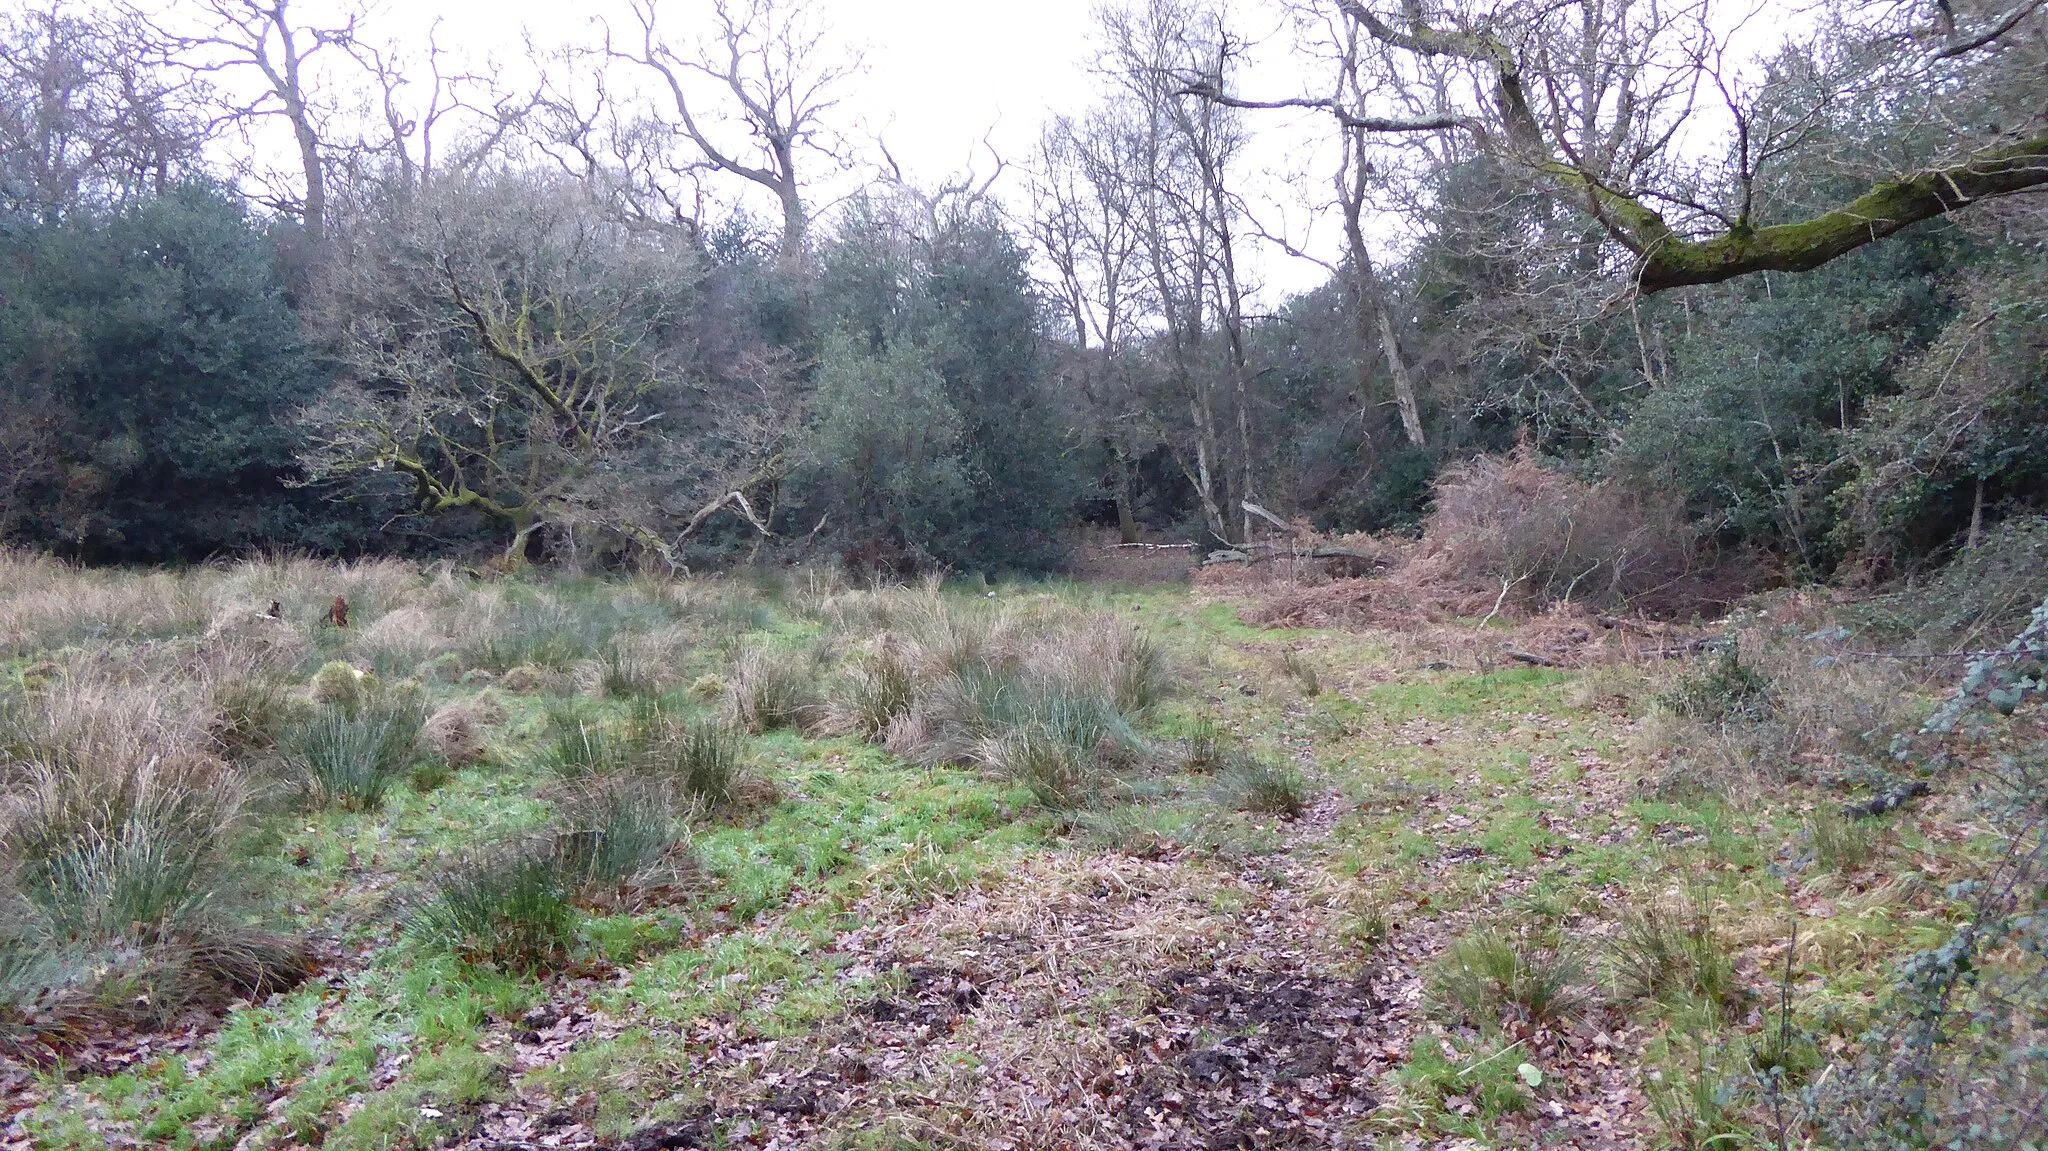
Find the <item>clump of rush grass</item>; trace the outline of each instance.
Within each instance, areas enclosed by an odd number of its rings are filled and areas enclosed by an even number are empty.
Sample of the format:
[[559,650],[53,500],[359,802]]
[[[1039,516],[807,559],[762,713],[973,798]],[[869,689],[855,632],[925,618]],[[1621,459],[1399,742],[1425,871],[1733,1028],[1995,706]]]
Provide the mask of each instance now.
[[1026,786],[1038,804],[1058,812],[1090,806],[1109,777],[1088,749],[1079,748],[1043,725],[1031,724],[1005,731],[986,740],[978,756],[987,768]]
[[662,787],[637,780],[602,781],[576,790],[563,804],[564,827],[553,835],[548,850],[565,881],[584,900],[606,907],[630,902],[650,890],[679,881],[695,868],[688,856],[684,825],[675,817],[673,801]]
[[199,709],[168,705],[152,685],[66,684],[60,691],[9,706],[0,770],[10,787],[0,806],[0,897],[9,912],[0,919],[0,1028],[22,1042],[44,1028],[63,1029],[86,1015],[144,1027],[163,1024],[191,1007],[218,1004],[239,995],[289,986],[304,972],[299,942],[263,926],[263,907],[229,848],[241,825],[246,788],[234,770],[208,754]]
[[1143,744],[1109,700],[1094,694],[1020,685],[1014,695],[992,706],[1001,719],[984,712],[981,725],[988,733],[979,740],[969,758],[979,766],[1025,785],[1039,804],[1053,810],[1067,811],[1090,806],[1118,795],[1122,789],[1119,770],[1132,764],[1143,753]]
[[1306,775],[1292,763],[1276,762],[1255,753],[1238,733],[1205,715],[1198,717],[1181,753],[1181,766],[1190,773],[1213,776],[1208,792],[1211,800],[1224,808],[1293,818],[1306,809],[1310,785]]
[[581,906],[610,910],[627,909],[688,880],[695,870],[684,825],[676,814],[677,801],[661,779],[605,777],[581,781],[562,798],[559,825],[546,836],[482,850],[457,860],[438,877],[431,897],[416,915],[410,930],[417,941],[473,964],[529,975],[556,968],[565,960],[574,940]]
[[575,677],[578,688],[587,694],[618,698],[636,697],[651,695],[660,689],[660,679],[653,664],[637,649],[617,640],[604,645],[597,659],[579,665]]
[[1510,1022],[1539,1027],[1573,1019],[1590,1004],[1584,961],[1571,947],[1545,939],[1537,929],[1525,925],[1508,929],[1490,926],[1477,928],[1458,939],[1436,965],[1433,987],[1437,1000],[1473,1024],[1490,1027]]
[[715,808],[730,805],[740,798],[749,777],[742,733],[717,719],[694,719],[657,700],[644,700],[634,710],[621,760],[626,774],[634,778],[657,781],[697,806]]
[[542,765],[571,780],[624,779],[660,787],[680,802],[705,809],[724,807],[740,799],[749,780],[743,735],[731,725],[718,719],[692,718],[683,709],[657,698],[640,697],[623,721],[607,722],[581,701],[565,701],[547,711],[547,733],[537,754]]
[[247,674],[226,679],[210,686],[208,700],[212,713],[210,733],[223,755],[231,759],[245,759],[274,750],[280,737],[298,715],[291,693],[284,682],[276,677],[259,674]]
[[743,645],[736,653],[725,686],[725,707],[729,718],[740,727],[757,734],[783,728],[806,730],[821,718],[824,700],[818,685],[821,675],[814,655],[757,645]]
[[461,859],[440,876],[431,899],[418,912],[408,930],[424,945],[451,953],[465,962],[528,975],[558,966],[572,942],[577,920],[572,879],[552,846],[545,850],[525,844],[484,850]]
[[393,692],[352,706],[325,704],[290,726],[279,740],[279,754],[286,771],[314,805],[360,811],[378,809],[392,784],[406,776],[414,763],[427,717],[419,698]]
[[1320,695],[1322,690],[1320,675],[1312,662],[1300,650],[1288,649],[1282,656],[1282,669],[1295,684],[1304,696],[1313,698]]
[[916,673],[903,646],[885,638],[866,651],[857,653],[848,661],[842,689],[832,703],[832,726],[861,736],[872,741],[884,739],[892,724],[911,710],[917,699]]
[[1210,795],[1221,806],[1235,810],[1275,815],[1290,819],[1299,815],[1307,806],[1308,783],[1305,775],[1292,764],[1275,762],[1252,754],[1235,755],[1217,775]]
[[1182,750],[1181,763],[1183,770],[1193,774],[1214,774],[1232,765],[1247,754],[1242,739],[1232,730],[1205,713],[1197,717]]
[[1078,621],[1082,626],[1057,630],[1050,642],[1058,646],[1068,681],[1097,688],[1123,715],[1135,718],[1165,699],[1172,681],[1165,653],[1139,628],[1105,619]]
[[1745,1120],[1745,1113],[1754,1101],[1747,1090],[1757,1079],[1753,1068],[1727,1044],[1707,1034],[1672,1035],[1665,1043],[1666,1065],[1644,1080],[1644,1094],[1651,1114],[1663,1130],[1669,1146],[1687,1151],[1709,1151],[1716,1148],[1770,1145]]
[[1860,818],[1852,817],[1831,806],[1822,806],[1806,822],[1806,835],[1815,864],[1824,871],[1843,874],[1852,873],[1868,865],[1877,853],[1885,833],[1884,821],[1873,817]]
[[616,770],[621,760],[621,741],[617,732],[599,717],[592,707],[580,699],[569,698],[550,701],[543,714],[543,735],[533,754],[538,765],[566,778],[584,778]]
[[1626,997],[1680,1003],[1691,1000],[1719,1013],[1736,1005],[1742,994],[1728,950],[1716,929],[1708,901],[1699,892],[1681,891],[1662,899],[1637,902],[1624,909],[1609,947],[1613,981],[1618,992]]

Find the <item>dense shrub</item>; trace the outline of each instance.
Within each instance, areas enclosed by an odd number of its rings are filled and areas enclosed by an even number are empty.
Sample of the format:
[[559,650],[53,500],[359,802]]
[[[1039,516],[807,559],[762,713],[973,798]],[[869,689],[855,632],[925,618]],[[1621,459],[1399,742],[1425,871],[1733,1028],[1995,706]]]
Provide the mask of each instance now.
[[1731,596],[1707,582],[1697,535],[1674,499],[1612,481],[1590,484],[1546,467],[1525,447],[1508,456],[1482,456],[1444,470],[1436,484],[1434,508],[1425,524],[1425,540],[1448,560],[1454,572],[1475,582],[1506,585],[1510,596],[1535,608],[1567,600],[1601,607],[1636,606],[1671,615],[1724,605]]
[[1719,652],[1688,665],[1668,690],[1658,697],[1659,704],[1688,719],[1711,723],[1730,721],[1758,722],[1769,717],[1772,710],[1772,681],[1768,675],[1742,657],[1739,642],[1731,639]]
[[2048,573],[2048,516],[2021,516],[1996,526],[1975,548],[1962,549],[1922,583],[1893,591],[1848,609],[1850,620],[1880,640],[1915,641],[1934,649],[1993,646],[2022,627],[2044,591],[2044,573]]

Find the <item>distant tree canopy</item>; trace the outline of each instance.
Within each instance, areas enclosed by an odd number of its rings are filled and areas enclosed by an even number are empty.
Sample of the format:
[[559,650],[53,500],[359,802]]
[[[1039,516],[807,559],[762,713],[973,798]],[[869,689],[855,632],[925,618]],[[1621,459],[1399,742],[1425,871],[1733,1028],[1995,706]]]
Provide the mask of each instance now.
[[[2048,4],[1835,2],[1764,56],[1735,58],[1721,4],[1309,1],[1285,6],[1294,70],[1248,74],[1244,10],[1208,0],[1115,0],[1098,13],[1095,103],[1049,122],[1029,161],[922,183],[841,136],[840,97],[862,77],[808,0],[708,0],[708,20],[686,26],[633,3],[588,43],[538,55],[524,88],[435,39],[387,42],[374,15],[321,25],[286,3],[92,19],[57,2],[0,21],[0,538],[101,562],[174,562],[260,548],[460,554],[510,563],[705,565],[804,557],[890,570],[1058,570],[1087,526],[1121,537],[1237,546],[1270,529],[1266,511],[1335,531],[1416,530],[1474,455],[1515,451],[1612,502],[1682,519],[1682,538],[1758,556],[1793,574],[1911,572],[2048,507],[2048,200],[2019,193],[2047,184]],[[1318,260],[1322,282],[1286,300],[1258,291],[1261,260]],[[1316,134],[1281,181],[1254,167],[1251,147],[1266,130]],[[812,183],[882,172],[850,195]]]

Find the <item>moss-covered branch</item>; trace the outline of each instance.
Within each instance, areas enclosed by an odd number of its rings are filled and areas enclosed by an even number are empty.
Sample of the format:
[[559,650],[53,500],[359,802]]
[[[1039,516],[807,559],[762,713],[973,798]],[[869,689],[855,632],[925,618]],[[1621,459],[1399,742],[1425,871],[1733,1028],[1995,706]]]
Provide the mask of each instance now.
[[1749,230],[1735,230],[1700,241],[1667,240],[1643,249],[1638,281],[1640,291],[1651,293],[1689,285],[1714,283],[1757,271],[1807,271],[1920,221],[1939,216],[1976,201],[2048,185],[2048,134],[1983,153],[1959,164],[1879,183],[1849,204],[1806,221]]

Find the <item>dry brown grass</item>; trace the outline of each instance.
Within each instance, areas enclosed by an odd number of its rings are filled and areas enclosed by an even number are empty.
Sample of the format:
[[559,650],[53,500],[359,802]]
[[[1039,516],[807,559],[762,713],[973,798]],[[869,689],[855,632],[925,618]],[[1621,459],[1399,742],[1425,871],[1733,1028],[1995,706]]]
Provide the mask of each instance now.
[[429,717],[421,733],[425,743],[450,766],[458,769],[480,762],[489,752],[490,740],[488,728],[502,721],[502,710],[495,722],[490,711],[472,699],[462,699],[440,708]]
[[817,652],[798,652],[751,644],[737,651],[726,681],[723,708],[728,720],[742,729],[757,734],[785,727],[803,732],[822,722],[825,716],[825,697],[820,685],[823,675]]
[[1480,457],[1445,470],[1435,488],[1435,506],[1420,540],[1347,539],[1339,543],[1370,556],[1381,572],[1366,577],[1333,574],[1325,563],[1217,564],[1200,569],[1193,580],[1198,595],[1252,600],[1239,614],[1257,626],[1379,628],[1418,632],[1463,620],[1545,621],[1541,638],[1554,640],[1577,630],[1561,647],[1574,650],[1594,637],[1594,618],[1609,611],[1673,619],[1718,616],[1760,580],[1761,568],[1751,558],[1716,554],[1706,549],[1674,501],[1607,483],[1589,483],[1545,467],[1526,449],[1501,457]]
[[[204,682],[98,677],[75,670],[7,706],[0,728],[0,891],[11,911],[0,924],[0,963],[11,975],[0,991],[0,1039],[26,1043],[89,1017],[146,1026],[161,1024],[188,1007],[219,1004],[237,995],[290,982],[299,970],[299,948],[255,924],[230,850],[251,788],[241,773],[213,753],[220,745],[208,722],[216,711]],[[104,993],[107,987],[128,987],[119,997]]]
[[1027,784],[1042,804],[1061,809],[1080,807],[1115,790],[1115,776],[1142,755],[1141,743],[1128,724],[1164,697],[1170,676],[1163,653],[1142,631],[1124,622],[1078,612],[1047,597],[994,602],[944,597],[933,580],[923,586],[832,595],[819,613],[841,635],[864,634],[840,668],[828,713],[831,729],[861,736],[916,762],[976,766]]
[[1815,638],[1824,608],[1799,603],[1756,618],[1730,633],[1741,668],[1761,686],[1755,701],[1720,715],[1672,706],[1681,693],[1712,681],[1723,654],[1705,650],[1681,660],[1655,661],[1645,668],[1664,685],[1661,704],[1651,709],[1635,738],[1637,753],[1664,765],[1656,780],[1663,787],[1704,788],[1746,805],[1788,780],[1833,784],[1860,765],[1889,763],[1892,736],[1915,729],[1928,708],[1927,668],[1912,661],[1859,658],[1840,641]]

